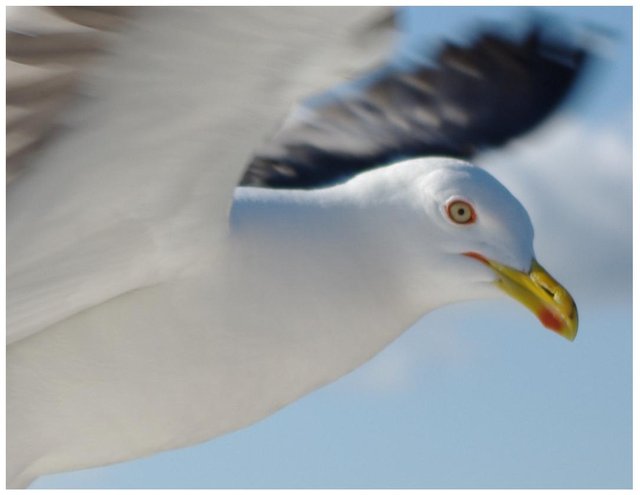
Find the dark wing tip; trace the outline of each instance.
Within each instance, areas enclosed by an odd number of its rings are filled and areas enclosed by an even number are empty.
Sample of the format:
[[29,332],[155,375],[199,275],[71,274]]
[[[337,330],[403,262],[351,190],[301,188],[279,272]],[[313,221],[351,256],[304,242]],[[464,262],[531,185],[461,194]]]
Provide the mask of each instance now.
[[465,102],[468,120],[465,126],[457,126],[449,130],[459,142],[465,142],[476,150],[491,146],[498,146],[510,139],[526,132],[541,122],[565,99],[581,72],[587,57],[587,52],[583,47],[553,38],[548,37],[544,26],[536,23],[521,40],[517,41],[492,33],[480,36],[473,45],[463,52],[465,60],[479,77],[466,77],[465,73],[455,69],[461,64],[451,44],[441,52],[439,76],[443,90],[443,100],[455,103]]
[[485,31],[464,47],[446,42],[437,55],[434,65],[401,70],[391,65],[365,75],[353,85],[357,91],[330,91],[315,103],[305,105],[304,119],[289,118],[286,127],[281,128],[255,155],[240,184],[276,188],[314,188],[331,184],[362,171],[402,159],[430,155],[467,157],[484,148],[499,145],[531,129],[547,117],[569,93],[589,56],[587,50],[546,18],[535,18],[518,40],[495,29]]

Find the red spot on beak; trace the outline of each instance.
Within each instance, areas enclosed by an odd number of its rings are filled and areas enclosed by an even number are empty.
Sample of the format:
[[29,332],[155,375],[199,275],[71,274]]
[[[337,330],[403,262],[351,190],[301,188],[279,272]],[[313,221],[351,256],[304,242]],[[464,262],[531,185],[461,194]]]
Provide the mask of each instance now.
[[541,322],[545,327],[557,332],[561,331],[563,323],[558,317],[549,310],[543,307],[538,314],[538,316]]
[[476,252],[465,252],[467,253],[463,253],[463,255],[477,260],[483,263],[488,264],[488,260],[482,255]]

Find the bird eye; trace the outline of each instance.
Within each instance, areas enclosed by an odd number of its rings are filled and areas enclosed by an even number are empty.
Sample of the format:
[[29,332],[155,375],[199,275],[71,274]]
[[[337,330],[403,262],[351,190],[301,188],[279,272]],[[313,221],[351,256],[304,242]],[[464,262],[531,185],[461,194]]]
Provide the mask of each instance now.
[[454,200],[448,204],[447,209],[447,213],[450,219],[454,222],[458,224],[470,224],[474,222],[476,218],[475,212],[472,206],[468,202],[461,200]]

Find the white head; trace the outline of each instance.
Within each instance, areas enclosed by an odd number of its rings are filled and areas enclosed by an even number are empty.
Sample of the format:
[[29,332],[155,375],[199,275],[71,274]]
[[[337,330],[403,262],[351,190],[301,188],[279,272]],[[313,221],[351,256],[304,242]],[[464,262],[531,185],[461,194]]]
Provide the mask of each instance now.
[[[430,158],[407,161],[361,175],[352,181],[354,188],[366,192],[366,196],[382,208],[374,207],[375,215],[382,211],[394,211],[392,220],[386,219],[387,237],[403,239],[400,256],[410,259],[411,269],[416,271],[412,289],[429,291],[429,299],[439,304],[494,295],[497,287],[521,302],[535,313],[545,326],[572,340],[577,332],[577,313],[571,296],[536,262],[533,249],[533,228],[526,210],[508,190],[486,171],[469,163],[449,158]],[[428,279],[428,288],[419,288]]]

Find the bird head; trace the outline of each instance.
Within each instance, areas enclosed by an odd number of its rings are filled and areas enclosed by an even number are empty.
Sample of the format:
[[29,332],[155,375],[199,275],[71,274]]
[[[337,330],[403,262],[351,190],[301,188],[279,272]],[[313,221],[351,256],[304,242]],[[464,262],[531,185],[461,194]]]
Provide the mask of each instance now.
[[412,208],[422,210],[419,217],[428,224],[419,229],[423,234],[419,248],[427,252],[429,274],[437,274],[431,285],[444,293],[444,298],[449,301],[482,297],[498,292],[506,294],[520,302],[535,314],[543,325],[569,340],[573,340],[577,334],[578,318],[575,304],[570,294],[536,260],[533,247],[534,232],[528,213],[518,200],[497,180],[483,169],[463,161],[444,158],[411,160],[411,165],[398,170],[400,175],[411,174]]

